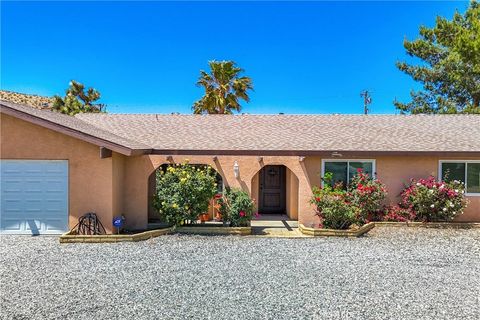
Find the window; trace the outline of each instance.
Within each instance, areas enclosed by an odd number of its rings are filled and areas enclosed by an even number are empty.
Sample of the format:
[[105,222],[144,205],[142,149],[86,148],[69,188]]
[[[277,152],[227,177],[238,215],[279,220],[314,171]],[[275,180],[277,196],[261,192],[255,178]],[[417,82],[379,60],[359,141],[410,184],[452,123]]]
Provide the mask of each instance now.
[[458,180],[465,183],[465,190],[467,194],[471,194],[480,195],[480,160],[475,160],[473,161],[440,161],[439,175],[441,180],[450,181],[454,180]]
[[342,182],[344,187],[346,187],[351,179],[356,174],[358,169],[362,169],[364,173],[366,173],[372,176],[374,175],[375,165],[375,160],[322,160],[322,177],[327,173],[332,173],[334,183]]

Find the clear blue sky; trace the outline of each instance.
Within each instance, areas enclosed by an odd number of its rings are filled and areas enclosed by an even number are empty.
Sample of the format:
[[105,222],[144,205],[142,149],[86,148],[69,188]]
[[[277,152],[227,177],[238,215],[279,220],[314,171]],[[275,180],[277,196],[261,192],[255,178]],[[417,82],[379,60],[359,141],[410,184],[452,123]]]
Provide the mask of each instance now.
[[244,104],[244,113],[362,113],[361,90],[366,89],[373,91],[372,113],[395,113],[392,101],[396,98],[403,101],[409,100],[409,91],[416,86],[411,79],[396,69],[395,60],[407,59],[402,44],[404,37],[411,39],[417,37],[420,24],[432,26],[437,15],[451,17],[457,8],[463,13],[469,2],[304,2],[300,3],[278,2],[141,2],[1,2],[1,89],[44,95],[63,94],[69,80],[74,79],[100,90],[109,112],[135,113],[148,112],[168,113],[173,112],[191,113],[191,104],[202,95],[202,90],[195,86],[199,70],[207,68],[207,60],[235,60],[254,81],[255,90],[251,95],[251,104]]

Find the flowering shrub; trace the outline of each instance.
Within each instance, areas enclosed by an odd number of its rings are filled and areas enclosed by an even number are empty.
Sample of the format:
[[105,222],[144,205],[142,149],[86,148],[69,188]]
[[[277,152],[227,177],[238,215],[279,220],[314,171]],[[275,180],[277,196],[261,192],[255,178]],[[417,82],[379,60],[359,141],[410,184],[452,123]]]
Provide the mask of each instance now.
[[222,218],[223,222],[229,222],[231,227],[242,226],[248,226],[252,218],[255,208],[255,204],[248,194],[248,193],[240,189],[231,188],[233,189],[227,189],[223,196],[220,198],[218,200],[220,207],[220,211]]
[[216,193],[215,171],[209,166],[200,167],[191,165],[185,163],[167,167],[165,172],[158,170],[156,179],[157,191],[153,201],[154,207],[167,222],[176,225],[180,225],[188,221],[192,222],[197,220],[198,216],[208,211],[209,201]]
[[381,215],[383,202],[386,196],[386,188],[379,180],[373,179],[367,174],[363,173],[359,168],[356,175],[352,179],[348,186],[347,190],[344,190],[342,184],[332,185],[332,174],[327,172],[322,179],[324,182],[324,188],[313,187],[313,197],[311,201],[317,208],[317,214],[320,218],[322,228],[342,229],[347,229],[354,224],[361,224],[369,222],[371,220],[379,220]]
[[445,181],[437,182],[433,176],[426,179],[421,179],[417,181],[412,179],[409,185],[407,185],[401,194],[401,201],[400,206],[405,209],[409,210],[415,215],[415,219],[419,221],[431,222],[442,221],[450,221],[462,213],[467,204],[464,194],[464,184],[458,181],[444,182]]
[[377,179],[374,179],[367,174],[363,172],[361,168],[359,168],[356,175],[351,180],[348,187],[348,191],[347,195],[350,200],[350,202],[358,208],[360,213],[359,220],[360,223],[365,223],[372,220],[379,220],[382,212],[382,207],[387,194],[386,186]]
[[324,182],[324,187],[313,187],[313,196],[310,202],[316,206],[317,214],[320,219],[320,228],[339,229],[347,229],[357,222],[359,212],[357,207],[350,202],[347,196],[347,191],[344,190],[342,184],[332,185],[332,174],[327,172],[322,179]]
[[383,221],[396,222],[404,222],[411,221],[415,220],[415,213],[411,210],[402,207],[398,205],[393,205],[395,206],[389,206],[385,208],[382,219]]

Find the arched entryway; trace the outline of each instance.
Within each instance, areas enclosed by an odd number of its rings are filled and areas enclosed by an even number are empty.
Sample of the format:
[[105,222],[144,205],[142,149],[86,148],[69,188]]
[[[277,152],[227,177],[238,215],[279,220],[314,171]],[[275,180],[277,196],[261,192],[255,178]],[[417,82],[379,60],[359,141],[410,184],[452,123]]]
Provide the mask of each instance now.
[[265,165],[252,180],[252,193],[257,193],[256,195],[258,210],[259,214],[286,215],[291,219],[298,219],[298,179],[292,171],[287,167],[283,165]]
[[[158,171],[163,171],[164,173],[171,164],[163,164],[151,173],[148,179],[148,221],[151,223],[158,222],[160,221],[160,217],[157,211],[153,205],[153,200],[156,193],[156,179]],[[218,193],[222,193],[225,187],[224,185],[222,176],[216,170],[212,170],[216,172],[216,180],[218,191]],[[201,164],[192,164],[193,166],[204,167],[209,165]]]

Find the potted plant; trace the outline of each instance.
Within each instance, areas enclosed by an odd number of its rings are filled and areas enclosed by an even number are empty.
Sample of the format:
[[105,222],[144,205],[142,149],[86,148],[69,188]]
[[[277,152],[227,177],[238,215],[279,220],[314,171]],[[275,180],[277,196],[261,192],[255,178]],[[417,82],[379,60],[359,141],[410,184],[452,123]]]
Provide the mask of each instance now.
[[208,213],[204,213],[200,215],[199,214],[199,219],[201,223],[204,223],[209,220],[209,215]]

